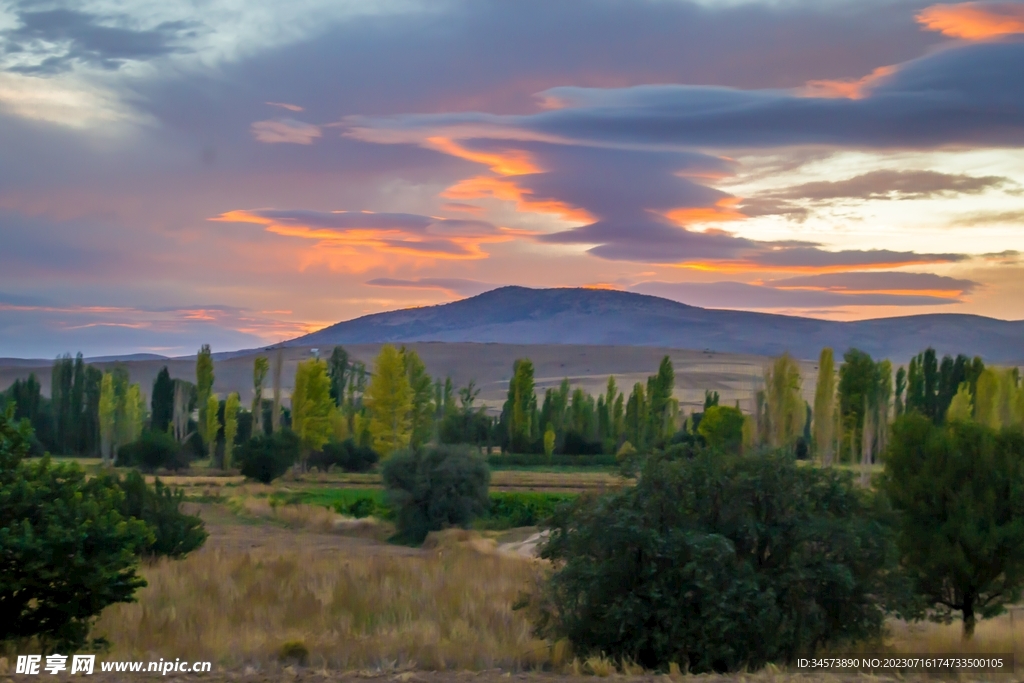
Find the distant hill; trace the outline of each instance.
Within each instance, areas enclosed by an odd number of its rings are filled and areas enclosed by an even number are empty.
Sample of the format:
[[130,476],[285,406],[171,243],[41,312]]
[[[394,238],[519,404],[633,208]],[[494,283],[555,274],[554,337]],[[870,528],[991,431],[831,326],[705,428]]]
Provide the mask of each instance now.
[[980,355],[989,363],[1021,363],[1024,359],[1024,321],[1003,321],[974,315],[932,314],[849,322],[839,322],[772,314],[700,308],[653,296],[618,291],[573,288],[541,289],[505,287],[452,303],[369,315],[336,324],[284,344],[294,346],[426,341],[525,344],[582,344],[665,347],[775,356],[787,351],[800,358],[815,358],[825,345],[841,351],[854,346],[882,359],[886,357],[902,362],[930,345],[940,353]]

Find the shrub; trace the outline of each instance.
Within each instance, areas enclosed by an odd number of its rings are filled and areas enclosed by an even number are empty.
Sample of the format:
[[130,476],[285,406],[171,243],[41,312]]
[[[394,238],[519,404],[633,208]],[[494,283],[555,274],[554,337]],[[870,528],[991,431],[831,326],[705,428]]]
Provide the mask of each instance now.
[[536,526],[542,524],[552,517],[560,506],[567,504],[578,497],[573,494],[557,494],[526,492],[492,492],[489,496],[489,511],[483,526],[494,529],[503,529],[527,526]]
[[325,472],[333,465],[347,472],[367,472],[379,461],[379,454],[369,446],[359,446],[354,439],[350,438],[340,442],[331,442],[324,445],[321,451],[312,454],[308,460],[309,467]]
[[156,480],[153,487],[147,486],[143,477],[137,471],[130,471],[125,478],[117,481],[124,495],[120,510],[123,517],[141,520],[149,526],[153,534],[153,541],[144,548],[143,555],[147,557],[169,557],[177,559],[202,546],[208,536],[202,520],[198,517],[184,514],[179,510],[185,493],[179,489],[173,490]]
[[467,447],[435,446],[414,451],[408,450],[397,453],[384,463],[382,475],[387,494],[388,504],[395,510],[398,533],[396,539],[402,542],[420,544],[429,532],[452,526],[466,526],[477,516],[485,514],[489,508],[488,489],[490,474],[485,462]]
[[152,472],[162,468],[170,470],[176,470],[188,467],[189,459],[187,452],[171,435],[163,432],[148,431],[143,433],[139,440],[122,446],[118,448],[116,465],[122,467],[136,467],[147,472]]
[[30,448],[30,430],[26,424],[15,425],[12,410],[0,418],[0,621],[0,643],[36,638],[43,651],[74,651],[85,645],[92,620],[109,604],[132,601],[135,590],[146,583],[136,572],[139,552],[153,539],[144,522],[125,518],[119,511],[124,496],[117,485],[105,476],[87,480],[84,471],[74,463],[55,463],[47,457],[30,463],[24,460]]
[[611,467],[617,464],[616,457],[612,455],[584,455],[576,456],[555,454],[549,457],[543,454],[506,454],[488,456],[487,462],[491,469],[500,469],[504,467],[531,467],[535,466],[542,467],[550,466],[567,467]]
[[244,476],[267,484],[284,474],[297,459],[300,451],[300,442],[298,436],[289,429],[283,427],[269,436],[259,435],[251,438],[241,446],[237,454],[237,461]]
[[894,557],[891,534],[869,507],[867,494],[854,488],[850,473],[797,466],[792,458],[780,452],[748,457],[700,451],[691,458],[671,459],[652,455],[643,466],[636,486],[596,498],[582,497],[576,505],[556,513],[542,557],[555,561],[556,570],[533,604],[538,634],[555,640],[566,636],[580,656],[604,653],[616,660],[630,659],[648,668],[667,669],[670,662],[688,665],[690,672],[735,670],[747,666],[756,669],[771,661],[791,661],[798,655],[852,641],[879,638],[894,586],[890,579]]

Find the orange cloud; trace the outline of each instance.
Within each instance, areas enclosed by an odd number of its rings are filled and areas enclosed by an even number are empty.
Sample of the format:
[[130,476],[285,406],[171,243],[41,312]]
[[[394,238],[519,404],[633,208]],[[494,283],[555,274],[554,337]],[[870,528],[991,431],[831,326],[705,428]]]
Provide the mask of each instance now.
[[939,32],[950,37],[972,40],[983,40],[1003,36],[1024,33],[1024,4],[1014,3],[995,3],[967,2],[966,3],[931,5],[917,14],[916,18],[926,29]]
[[315,241],[314,249],[303,254],[300,263],[300,270],[324,263],[334,270],[349,272],[364,272],[372,268],[396,265],[396,255],[417,262],[431,262],[435,260],[472,260],[488,258],[489,254],[481,248],[483,244],[510,241],[518,235],[516,231],[499,229],[484,221],[443,219],[409,214],[381,214],[370,212],[260,211],[232,210],[210,219],[216,222],[250,223],[260,225],[273,234]]
[[808,97],[860,99],[865,97],[869,89],[877,82],[893,74],[896,70],[896,66],[885,66],[877,68],[867,75],[857,80],[850,81],[838,80],[816,80],[808,81],[803,89],[798,92],[803,96]]
[[426,138],[425,146],[432,149],[463,159],[486,165],[493,171],[505,176],[537,173],[541,170],[535,166],[527,153],[520,150],[507,150],[502,153],[484,152],[467,149],[449,138],[436,136]]
[[852,295],[861,294],[883,294],[901,296],[930,296],[940,298],[958,299],[964,294],[963,290],[925,289],[854,289],[842,287],[822,287],[802,286],[798,287],[778,286],[774,289],[784,290],[815,291],[826,291]]
[[529,191],[519,187],[510,179],[487,176],[478,176],[460,181],[443,192],[441,196],[449,199],[466,200],[489,198],[516,202],[517,210],[557,215],[569,220],[589,223],[595,220],[589,213],[582,209],[554,200],[538,200],[531,197]]
[[[895,268],[937,263],[948,263],[949,259],[921,260],[898,262],[820,265],[770,264],[760,263],[755,260],[736,259],[717,261],[691,261],[680,263],[667,263],[662,265],[708,272],[733,274],[759,272],[771,273],[784,272],[821,274],[871,270],[887,270]],[[920,290],[914,290],[915,294],[920,294]]]
[[724,222],[740,220],[746,220],[748,217],[734,209],[742,200],[738,197],[727,197],[720,199],[714,206],[680,208],[671,210],[665,213],[665,217],[681,226],[685,226],[695,223]]

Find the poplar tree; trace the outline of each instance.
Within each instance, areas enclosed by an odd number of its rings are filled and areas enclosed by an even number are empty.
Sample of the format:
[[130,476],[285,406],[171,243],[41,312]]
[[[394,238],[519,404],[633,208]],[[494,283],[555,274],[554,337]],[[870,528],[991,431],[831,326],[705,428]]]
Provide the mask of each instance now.
[[309,454],[320,449],[328,441],[333,430],[331,415],[335,407],[330,391],[330,379],[327,366],[322,360],[310,359],[297,365],[291,405],[292,411],[292,429],[299,438],[301,449],[301,460],[304,470]]
[[[533,363],[528,359],[517,359],[513,366],[513,375],[510,381],[508,396],[503,413],[506,420],[509,445],[512,452],[525,453],[530,452],[533,447],[534,439],[539,431],[535,389]],[[564,384],[566,399],[568,392],[568,380]]]
[[802,431],[806,418],[806,411],[801,395],[801,379],[797,362],[786,352],[774,361],[765,373],[765,397],[769,439],[770,443],[773,447],[791,446]]
[[254,396],[252,406],[252,432],[253,436],[258,436],[262,435],[263,399],[263,387],[266,376],[269,370],[269,362],[267,358],[263,356],[258,356],[254,359],[253,376],[253,380]]
[[210,393],[206,400],[205,410],[202,412],[206,419],[203,428],[208,437],[207,440],[208,453],[211,467],[215,461],[216,452],[217,436],[219,429],[219,423],[218,416],[219,402],[215,394]]
[[370,416],[369,431],[373,440],[374,448],[381,454],[382,460],[390,457],[395,451],[409,446],[412,428],[411,414],[413,397],[401,354],[393,345],[385,344],[375,360],[373,372],[363,397]]
[[232,464],[233,449],[235,437],[237,433],[238,421],[237,419],[240,401],[239,395],[235,392],[231,392],[228,396],[225,402],[224,413],[224,446],[223,469],[230,469]]
[[271,431],[275,433],[279,430],[280,426],[281,385],[281,381],[283,366],[283,353],[282,349],[278,348],[275,353],[273,367],[273,402],[271,414]]
[[205,442],[216,441],[216,430],[211,434],[209,430],[210,420],[207,413],[207,409],[215,378],[211,351],[209,344],[203,344],[197,354],[196,365],[196,375],[197,401],[200,409],[199,422],[200,435]]
[[402,347],[401,352],[402,360],[412,393],[411,425],[410,442],[411,447],[418,448],[428,442],[432,436],[434,426],[432,416],[434,409],[432,402],[432,381],[426,370],[425,365],[414,350]]
[[175,383],[171,378],[167,365],[160,370],[154,382],[151,401],[151,429],[162,433],[167,432],[174,416],[174,405]]
[[970,387],[968,382],[962,382],[959,387],[949,406],[946,415],[946,422],[959,421],[971,421],[973,413],[973,397],[970,391]]
[[101,453],[101,459],[104,465],[110,465],[113,461],[113,449],[115,425],[116,399],[114,394],[113,377],[110,373],[104,373],[102,378],[100,395],[98,407]]
[[341,406],[345,398],[345,391],[348,377],[349,361],[349,353],[340,345],[333,348],[328,364],[328,371],[330,379],[330,395],[337,407]]
[[813,417],[814,443],[823,465],[828,466],[832,464],[833,454],[835,415],[835,374],[833,350],[825,347],[821,352],[818,365],[818,374],[814,400]]

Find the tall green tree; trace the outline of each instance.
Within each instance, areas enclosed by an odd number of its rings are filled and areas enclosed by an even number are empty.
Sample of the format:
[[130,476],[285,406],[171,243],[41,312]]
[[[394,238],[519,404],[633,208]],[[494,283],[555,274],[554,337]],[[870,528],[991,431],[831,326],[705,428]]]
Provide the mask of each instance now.
[[262,423],[263,411],[263,393],[264,383],[269,370],[269,360],[263,356],[258,356],[254,359],[253,376],[253,382],[254,394],[252,406],[252,434],[255,436],[263,433]]
[[895,377],[894,408],[894,413],[897,418],[905,412],[905,404],[904,393],[907,388],[907,373],[906,368],[900,366],[897,371]]
[[774,447],[791,447],[802,432],[806,416],[805,406],[801,394],[801,379],[798,364],[787,352],[775,360],[765,373],[765,386],[766,408],[770,444]]
[[947,409],[946,422],[959,421],[971,421],[973,414],[973,397],[970,392],[969,383],[965,381],[961,383],[956,394]]
[[426,371],[425,365],[414,350],[402,347],[401,352],[403,363],[412,393],[411,425],[410,444],[412,448],[419,448],[430,440],[434,429],[433,420],[434,406],[432,402],[432,379]]
[[224,413],[224,445],[223,468],[229,470],[232,466],[232,460],[234,444],[238,429],[238,416],[240,400],[239,395],[235,392],[231,392],[228,396],[225,402]]
[[509,448],[513,453],[527,453],[532,451],[534,442],[539,433],[539,418],[535,391],[533,363],[528,359],[517,359],[513,366],[513,373],[503,414],[506,423]]
[[328,372],[330,380],[330,395],[337,407],[341,406],[344,400],[347,386],[349,366],[349,354],[341,345],[333,347],[328,364]]
[[408,447],[411,438],[412,426],[412,390],[410,386],[401,353],[392,345],[384,344],[375,360],[372,376],[363,396],[370,418],[369,428],[373,441],[373,446],[381,455],[381,459],[386,459],[397,450]]
[[115,422],[117,407],[117,402],[114,391],[113,376],[109,373],[104,373],[102,378],[100,395],[98,407],[99,427],[101,447],[101,459],[105,465],[113,465],[113,449],[115,437]]
[[219,400],[215,394],[211,393],[207,397],[205,409],[202,412],[205,417],[203,428],[204,432],[208,437],[206,441],[209,459],[212,467],[216,459],[217,436],[220,429],[220,425],[218,417],[219,407]]
[[669,356],[665,355],[660,363],[657,374],[649,378],[647,386],[648,418],[650,422],[648,433],[653,445],[662,443],[674,432],[673,411],[674,370]]
[[1020,599],[1024,580],[1024,434],[1015,430],[997,431],[979,424],[957,421],[941,427],[922,414],[909,414],[896,422],[885,462],[885,472],[879,485],[900,515],[899,545],[903,564],[913,580],[917,591],[928,603],[932,619],[945,620],[955,611],[961,614],[965,639],[972,637],[977,619],[995,616]]
[[835,424],[835,397],[836,393],[834,359],[832,348],[824,348],[821,352],[818,365],[818,376],[815,391],[813,414],[813,441],[822,465],[828,466],[832,464],[835,440],[834,428]]
[[331,414],[335,407],[330,394],[330,379],[327,365],[320,359],[311,359],[297,364],[291,407],[292,419],[292,430],[298,435],[301,446],[300,457],[304,467],[310,453],[319,450],[330,438],[332,431]]
[[628,400],[625,405],[624,426],[626,440],[631,443],[638,452],[645,452],[648,447],[648,436],[647,431],[649,424],[648,412],[649,406],[643,384],[638,382],[634,386]]
[[212,441],[216,441],[217,433],[209,433],[208,428],[211,423],[207,414],[207,407],[209,403],[209,398],[212,394],[215,379],[214,366],[211,350],[209,344],[203,344],[197,354],[196,369],[197,402],[200,410],[199,419],[200,437],[208,444]]
[[[842,430],[841,440],[848,452],[850,461],[856,462],[862,450],[862,438],[864,431],[865,419],[873,403],[878,384],[878,367],[870,355],[860,350],[851,348],[844,355],[844,361],[839,370],[839,378],[838,391]],[[916,363],[912,362],[911,379],[917,378]]]
[[168,367],[164,366],[158,374],[154,382],[151,401],[151,427],[154,431],[167,432],[173,419],[174,409],[174,382],[171,378]]

